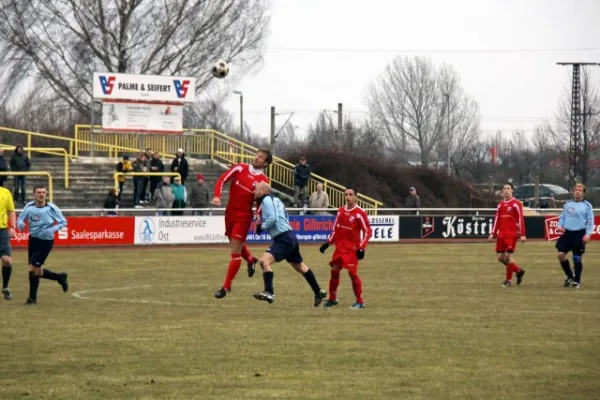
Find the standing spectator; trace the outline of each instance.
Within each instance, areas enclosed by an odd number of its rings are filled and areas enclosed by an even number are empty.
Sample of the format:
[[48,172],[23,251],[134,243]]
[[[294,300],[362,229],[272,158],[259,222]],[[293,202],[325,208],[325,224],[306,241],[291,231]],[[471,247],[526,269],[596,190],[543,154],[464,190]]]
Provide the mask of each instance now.
[[[116,171],[119,172],[126,173],[131,172],[133,168],[128,155],[123,155],[122,161],[119,162],[116,167]],[[121,197],[125,180],[125,176],[119,176],[118,178],[119,188],[119,192],[117,197],[120,202],[121,198]]]
[[[147,177],[141,176],[134,176],[134,208],[142,208],[141,204],[146,203],[145,198],[145,191],[144,178]],[[145,153],[141,152],[133,163],[133,172],[138,173],[145,173],[149,172],[149,160],[147,160]]]
[[[144,203],[149,202],[151,199],[151,192],[147,194],[148,184],[150,181],[150,177],[146,175],[142,181],[142,196],[141,201]],[[150,167],[151,167],[150,163],[151,164],[153,153],[151,148],[147,148],[144,153],[146,157],[146,160],[148,160],[148,171],[145,172],[152,172]]]
[[[15,149],[10,161],[10,167],[13,172],[25,172],[31,170],[31,163],[27,155],[23,152],[23,147],[19,145]],[[25,204],[25,196],[26,176],[22,175],[18,176],[14,176],[14,186],[13,197],[16,202],[19,193],[19,187],[20,189],[20,200],[22,204]]]
[[302,207],[306,199],[307,193],[306,194],[307,189],[308,181],[311,174],[311,170],[309,165],[307,163],[306,157],[302,156],[300,159],[300,163],[296,165],[295,170],[295,188],[294,199],[297,207]]
[[[190,199],[192,209],[193,208],[208,208],[210,199],[209,190],[204,184],[204,178],[205,178],[203,174],[198,174],[196,184],[192,188]],[[203,215],[206,214],[202,211],[194,211],[194,215]]]
[[[311,194],[309,202],[309,208],[329,208],[329,197],[327,193],[323,189],[323,184],[318,182],[317,186],[317,190]],[[317,215],[328,215],[327,211],[319,211],[314,213]]]
[[[405,205],[406,208],[414,209],[418,209],[421,207],[420,198],[417,194],[415,187],[410,187],[409,190],[409,195],[406,200]],[[412,213],[417,213],[417,210]]]
[[[120,203],[119,202],[118,197],[114,188],[110,188],[108,192],[107,196],[104,200],[103,208],[107,210],[113,210],[117,209]],[[117,215],[116,211],[107,211],[107,215]]]
[[[174,200],[172,204],[172,208],[177,209],[183,209],[186,207],[187,197],[187,192],[185,187],[182,183],[182,178],[176,176],[172,185],[171,186],[173,194]],[[173,211],[172,215],[180,216],[183,215],[183,211]]]
[[[174,202],[174,198],[173,193],[170,182],[170,177],[165,176],[159,184],[156,189],[153,195],[155,202],[156,207],[159,209],[171,208]],[[159,211],[159,215],[164,216],[168,215],[168,211]]]
[[[4,149],[0,147],[0,172],[8,172],[9,168],[5,158],[4,157]],[[6,175],[0,175],[0,187],[2,187],[7,177]]]
[[[157,173],[166,171],[163,163],[160,159],[160,153],[156,152],[152,154],[152,158],[150,162],[150,172]],[[160,182],[162,178],[159,176],[150,176],[150,200],[152,200],[157,187]]]
[[189,172],[188,162],[185,156],[183,149],[179,148],[177,152],[177,157],[172,161],[171,166],[171,172],[178,172],[181,176],[181,184],[184,184]]

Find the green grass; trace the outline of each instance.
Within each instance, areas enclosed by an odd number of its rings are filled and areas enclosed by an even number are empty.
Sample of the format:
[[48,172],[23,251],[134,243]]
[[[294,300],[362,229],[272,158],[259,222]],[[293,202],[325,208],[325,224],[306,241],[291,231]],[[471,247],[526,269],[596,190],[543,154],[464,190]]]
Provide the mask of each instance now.
[[[528,270],[522,286],[503,289],[504,269],[495,261],[492,244],[423,244],[371,246],[361,267],[367,308],[356,312],[347,308],[354,300],[349,279],[344,273],[339,293],[340,305],[333,309],[312,308],[312,294],[304,279],[285,264],[275,266],[276,302],[272,305],[254,300],[252,293],[263,289],[260,273],[250,280],[242,267],[231,294],[219,301],[212,296],[224,278],[228,257],[226,249],[198,249],[156,248],[91,251],[55,249],[48,261],[47,268],[70,273],[71,291],[65,295],[54,281],[41,281],[37,307],[24,307],[28,286],[24,252],[14,254],[13,302],[0,301],[0,399],[205,399],[218,398],[335,399],[585,399],[600,399],[600,244],[589,245],[581,290],[562,288],[563,277],[551,243],[529,243],[518,247],[517,262]],[[319,254],[316,246],[303,246],[304,255],[325,289],[329,278],[328,257]],[[263,246],[251,249],[260,254]]]

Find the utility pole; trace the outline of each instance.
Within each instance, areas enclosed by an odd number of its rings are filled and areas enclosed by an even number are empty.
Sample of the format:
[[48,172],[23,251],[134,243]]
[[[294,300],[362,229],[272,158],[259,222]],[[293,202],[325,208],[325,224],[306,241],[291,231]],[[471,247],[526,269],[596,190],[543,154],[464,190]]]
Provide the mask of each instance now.
[[234,90],[233,92],[234,94],[238,94],[240,97],[240,140],[244,142],[244,127],[243,108],[243,93],[240,91]]
[[271,119],[270,128],[271,128],[270,137],[270,141],[271,151],[274,151],[275,141],[275,116],[276,116],[275,112],[275,108],[273,105],[271,108],[271,116],[270,114]]
[[451,146],[450,125],[450,95],[447,93],[442,94],[446,97],[446,101],[447,123],[447,138],[448,142],[447,151],[447,173],[449,177],[451,174],[450,156]]
[[344,138],[343,137],[343,116],[342,111],[343,113],[343,107],[342,103],[338,103],[338,112],[337,110],[338,116],[338,142],[339,148],[342,152],[344,148],[343,143]]
[[[590,65],[599,66],[600,63],[574,62],[559,62],[556,64],[564,66],[569,64],[573,70],[572,81],[571,119],[570,124],[569,151],[569,188],[580,179],[582,178],[581,174],[586,170],[587,166],[581,164],[586,161],[582,154],[588,149],[582,148],[585,144],[583,140],[582,127],[581,96],[580,67]],[[585,180],[588,176],[582,176]]]

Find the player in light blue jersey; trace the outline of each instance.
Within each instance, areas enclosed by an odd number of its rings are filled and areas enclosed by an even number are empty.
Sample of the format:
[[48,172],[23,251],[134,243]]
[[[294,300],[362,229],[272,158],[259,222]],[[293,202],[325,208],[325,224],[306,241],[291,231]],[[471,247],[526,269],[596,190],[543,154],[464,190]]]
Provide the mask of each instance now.
[[263,272],[264,291],[254,294],[255,299],[274,303],[274,293],[273,282],[274,274],[271,268],[272,264],[285,260],[299,273],[304,276],[314,293],[314,306],[318,307],[327,295],[327,292],[321,289],[313,273],[303,261],[300,251],[298,241],[290,226],[287,212],[282,202],[271,194],[271,187],[265,181],[256,185],[254,194],[258,205],[259,222],[255,231],[258,235],[262,230],[266,230],[274,242],[258,260]]
[[[590,239],[594,229],[594,215],[592,205],[584,199],[586,188],[584,184],[577,184],[572,188],[573,199],[566,202],[560,215],[556,233],[563,233],[556,243],[557,255],[563,270],[567,278],[564,283],[564,287],[580,288],[582,271],[583,270],[582,257],[585,251],[585,245]],[[573,254],[574,272],[573,274],[567,255],[570,250]]]
[[68,292],[68,276],[66,272],[56,273],[43,267],[46,260],[53,247],[55,233],[67,225],[67,221],[58,207],[46,200],[47,193],[45,188],[41,186],[36,186],[33,190],[35,200],[27,203],[20,215],[17,222],[18,230],[23,231],[28,223],[29,230],[28,255],[30,292],[27,300],[26,305],[33,305],[37,304],[37,292],[39,285],[39,279],[42,278],[57,281],[62,288],[64,292]]

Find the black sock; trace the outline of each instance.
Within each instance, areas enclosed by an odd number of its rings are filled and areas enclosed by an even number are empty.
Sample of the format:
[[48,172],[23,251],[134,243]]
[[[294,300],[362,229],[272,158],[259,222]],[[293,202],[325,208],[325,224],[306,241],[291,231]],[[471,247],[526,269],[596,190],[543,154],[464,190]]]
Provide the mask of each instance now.
[[44,269],[43,272],[42,278],[52,280],[57,281],[59,277],[59,274],[47,269]]
[[573,279],[573,273],[571,269],[569,260],[564,260],[566,261],[561,261],[560,264],[564,272],[569,279]]
[[319,294],[321,289],[311,269],[307,269],[309,270],[303,274],[303,275],[308,283],[312,289],[315,295]]
[[8,287],[12,271],[12,265],[3,265],[2,267],[2,271],[3,289],[9,288]]
[[264,286],[264,290],[270,294],[274,294],[273,282],[274,274],[272,271],[268,271],[263,273]]
[[39,277],[34,273],[30,273],[29,276],[30,288],[29,299],[33,300],[35,301],[37,297],[37,293],[39,285]]
[[583,268],[583,263],[580,261],[575,261],[574,264],[575,275],[574,280],[576,283],[580,283],[581,279],[582,272]]

